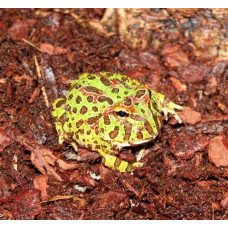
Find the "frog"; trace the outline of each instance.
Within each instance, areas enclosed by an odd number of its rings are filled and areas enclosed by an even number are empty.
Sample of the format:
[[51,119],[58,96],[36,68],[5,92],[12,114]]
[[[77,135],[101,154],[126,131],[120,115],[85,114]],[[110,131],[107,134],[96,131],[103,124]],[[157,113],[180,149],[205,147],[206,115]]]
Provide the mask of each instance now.
[[176,119],[178,123],[182,122],[175,110],[182,110],[182,106],[176,104],[170,100],[161,93],[155,91],[147,85],[141,84],[137,79],[132,79],[128,76],[117,73],[107,72],[100,72],[98,73],[84,73],[79,76],[79,79],[70,81],[71,87],[69,91],[65,97],[60,97],[53,102],[53,108],[52,115],[54,118],[55,127],[59,137],[59,144],[65,142],[73,146],[77,152],[78,147],[87,149],[98,152],[102,157],[102,161],[105,166],[113,170],[117,170],[121,172],[132,172],[135,168],[144,166],[142,162],[137,160],[131,163],[118,157],[118,154],[125,148],[140,146],[144,146],[155,139],[162,127],[162,116],[164,115],[167,121],[169,113]]

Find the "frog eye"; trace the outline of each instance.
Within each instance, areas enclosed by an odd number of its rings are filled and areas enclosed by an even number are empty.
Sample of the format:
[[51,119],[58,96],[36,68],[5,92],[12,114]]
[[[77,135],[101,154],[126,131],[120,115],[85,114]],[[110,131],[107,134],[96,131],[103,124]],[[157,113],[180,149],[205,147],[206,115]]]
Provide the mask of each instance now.
[[121,117],[126,117],[130,115],[126,112],[122,110],[115,113],[117,114],[117,115]]

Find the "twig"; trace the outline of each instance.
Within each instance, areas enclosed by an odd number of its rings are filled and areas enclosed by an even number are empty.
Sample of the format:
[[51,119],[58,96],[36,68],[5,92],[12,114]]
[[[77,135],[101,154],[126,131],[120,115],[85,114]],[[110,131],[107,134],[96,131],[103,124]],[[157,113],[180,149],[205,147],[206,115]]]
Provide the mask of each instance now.
[[49,200],[45,201],[42,201],[41,204],[46,203],[53,202],[58,200],[62,200],[71,199],[72,197],[73,201],[79,201],[81,206],[85,206],[86,202],[86,200],[82,198],[75,197],[74,195],[67,195],[63,196],[57,195],[55,196]]
[[83,17],[79,16],[72,12],[68,13],[83,27],[85,27],[86,23],[85,25],[85,20],[81,18]]
[[36,49],[41,52],[41,50],[32,43],[29,41],[23,38],[22,39],[23,41]]
[[224,116],[217,117],[209,119],[202,119],[201,122],[207,122],[220,121],[228,120],[228,115],[224,115]]
[[[49,108],[50,106],[47,95],[45,87],[42,85],[41,88],[44,98],[45,102],[47,107]],[[38,63],[36,55],[34,55],[34,59],[36,67],[37,73],[39,78],[42,79],[40,68],[39,64]]]

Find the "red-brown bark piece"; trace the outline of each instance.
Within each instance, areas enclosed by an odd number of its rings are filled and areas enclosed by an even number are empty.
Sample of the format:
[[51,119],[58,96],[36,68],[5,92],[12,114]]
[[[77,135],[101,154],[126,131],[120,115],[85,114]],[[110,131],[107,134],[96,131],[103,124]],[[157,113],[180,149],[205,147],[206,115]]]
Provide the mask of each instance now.
[[164,57],[165,61],[165,65],[170,68],[177,68],[185,66],[189,64],[190,64],[187,53],[186,53],[182,51],[180,46],[176,45],[174,46],[168,46],[163,49],[162,54]]
[[207,95],[207,96],[216,92],[216,88],[218,84],[218,83],[215,76],[211,77],[208,81],[206,88],[205,95]]
[[207,86],[211,87],[215,87],[219,84],[218,83],[215,76],[211,77],[208,81],[208,82]]
[[59,165],[59,169],[60,168],[63,170],[69,170],[76,169],[80,167],[80,164],[74,162],[70,163],[67,162],[61,159],[59,159],[55,162]]
[[140,185],[140,183],[139,179],[135,178],[132,180],[126,181],[128,180],[123,179],[123,181],[122,181],[124,185],[125,185],[127,189],[134,193],[138,198],[139,194],[139,191],[138,193],[137,189],[134,188],[133,185]]
[[185,17],[183,18],[188,17],[189,17],[193,16],[196,12],[200,10],[201,9],[195,8],[167,8],[167,11],[175,17],[180,18]]
[[0,41],[1,43],[3,39],[5,39],[8,27],[7,24],[4,23],[0,21]]
[[205,147],[209,145],[209,141],[210,142],[208,137],[198,136],[193,137],[191,136],[178,136],[172,140],[170,144],[171,148],[171,152],[173,153],[175,157],[183,159],[188,159],[192,158],[195,152],[198,151],[202,151],[206,148]]
[[[151,82],[148,85],[150,88],[156,91],[158,91],[158,86],[160,82],[161,78],[161,74],[160,71],[154,71],[143,68],[139,66],[138,66],[127,72],[126,75],[133,79],[135,79],[143,83],[144,83],[143,78],[146,77],[147,77],[149,82]],[[160,67],[159,68],[162,72],[162,67]]]
[[67,53],[67,49],[62,47],[57,47],[59,46],[55,47],[54,54],[57,55],[62,55]]
[[14,41],[18,41],[22,39],[23,38],[27,38],[29,33],[29,23],[23,22],[15,22],[8,30],[8,34],[9,34],[11,39]]
[[77,206],[73,203],[67,203],[67,202],[62,200],[54,204],[50,209],[50,215],[53,219],[60,220],[79,220],[83,219],[84,213],[84,211],[78,206]]
[[1,128],[0,131],[0,151],[1,153],[4,149],[5,148],[10,145],[10,140],[8,136],[7,138],[7,136]]
[[202,181],[197,181],[197,185],[205,192],[210,190],[211,186],[213,183],[209,180],[210,181],[200,180]]
[[86,149],[84,149],[78,148],[77,154],[79,155],[81,160],[80,161],[90,162],[94,161],[101,156],[100,155],[100,154],[96,152],[89,151]]
[[142,63],[148,67],[148,68],[153,69],[158,69],[156,68],[160,67],[160,65],[159,60],[157,56],[152,54],[149,52],[140,52],[139,54],[139,58],[141,62]]
[[47,184],[48,180],[48,175],[46,174],[42,175],[40,175],[35,178],[34,181],[34,187],[39,190],[40,190],[41,194],[41,198],[43,201],[48,199],[49,197],[49,196],[47,192],[47,188],[50,186]]
[[28,103],[30,103],[34,102],[34,101],[40,94],[40,89],[38,86],[34,91],[29,100]]
[[92,208],[96,208],[96,210],[105,210],[106,208],[112,211],[117,212],[121,206],[121,202],[128,196],[123,192],[117,192],[111,191],[106,193],[94,204],[93,204]]
[[158,91],[159,84],[161,80],[161,75],[157,72],[151,72],[149,76],[149,78],[151,82],[149,85],[149,87],[156,91]]
[[177,79],[173,77],[170,78],[170,79],[175,89],[179,92],[187,91],[186,90],[187,88],[185,84],[181,83],[180,80]]
[[77,183],[84,186],[90,187],[90,188],[95,186],[96,184],[96,182],[91,178],[87,172],[87,170],[75,170],[70,176],[70,181],[73,183]]
[[12,78],[17,82],[20,83],[24,83],[23,82],[25,79],[26,81],[31,87],[33,85],[33,81],[34,79],[28,75],[26,74],[22,74],[24,75],[16,75]]
[[220,203],[222,207],[228,209],[228,193],[227,191],[224,195],[225,197]]
[[184,106],[182,111],[180,112],[178,112],[178,114],[183,123],[194,124],[200,121],[201,119],[201,114],[198,112],[193,110],[189,107],[188,106]]
[[40,214],[41,210],[40,201],[40,191],[36,189],[27,189],[29,190],[24,190],[20,191],[14,199],[12,206],[12,214],[14,215],[15,219],[19,220],[30,219],[30,220],[35,218],[36,215]]
[[76,61],[74,59],[76,55],[76,53],[72,51],[68,51],[67,56],[67,58],[69,62],[73,63]]
[[7,184],[3,178],[0,178],[0,203],[8,203],[11,196],[8,185]]
[[60,47],[56,47],[50,44],[46,43],[42,43],[40,46],[40,48],[41,52],[46,53],[48,53],[50,55],[58,55],[65,54],[67,53],[67,49]]
[[201,82],[206,74],[210,71],[210,67],[204,65],[200,65],[192,64],[184,68],[180,68],[180,70],[178,70],[178,74],[181,79],[187,83],[196,83],[196,84]]
[[212,163],[216,165],[216,167],[224,166],[228,166],[228,147],[225,140],[224,136],[220,135],[222,136],[217,136],[212,139],[209,146],[209,150],[208,153],[209,159]]
[[101,178],[102,179],[106,179],[107,176],[111,176],[112,175],[112,171],[111,170],[107,168],[101,163],[99,166],[99,171]]
[[164,164],[167,168],[168,169],[167,174],[168,176],[175,175],[176,173],[176,171],[178,167],[178,165],[174,159],[170,159],[168,156],[164,156]]
[[41,52],[46,53],[50,55],[54,55],[54,51],[55,49],[53,45],[45,43],[42,43],[40,46],[40,48]]

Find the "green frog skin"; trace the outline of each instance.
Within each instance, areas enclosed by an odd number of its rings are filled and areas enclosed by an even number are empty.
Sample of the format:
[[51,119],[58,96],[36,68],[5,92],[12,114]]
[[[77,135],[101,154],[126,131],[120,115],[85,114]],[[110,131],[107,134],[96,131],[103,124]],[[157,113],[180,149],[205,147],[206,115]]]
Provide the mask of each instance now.
[[126,161],[122,160],[114,156],[125,147],[141,145],[142,144],[146,145],[150,141],[154,140],[162,126],[161,115],[164,114],[167,120],[168,112],[181,124],[181,121],[174,109],[182,110],[182,107],[168,100],[163,94],[155,92],[147,86],[141,84],[137,81],[126,76],[115,73],[105,72],[99,73],[85,73],[80,76],[78,80],[71,81],[71,89],[65,98],[59,98],[54,101],[52,114],[55,120],[55,126],[59,136],[59,142],[61,145],[64,141],[71,144],[75,149],[78,146],[99,152],[103,158],[104,164],[111,169],[123,172],[131,171],[136,167],[142,166],[141,162],[130,163]]

